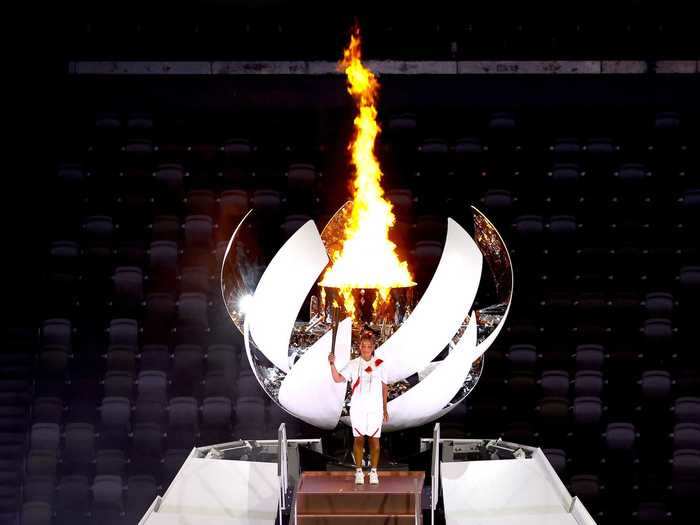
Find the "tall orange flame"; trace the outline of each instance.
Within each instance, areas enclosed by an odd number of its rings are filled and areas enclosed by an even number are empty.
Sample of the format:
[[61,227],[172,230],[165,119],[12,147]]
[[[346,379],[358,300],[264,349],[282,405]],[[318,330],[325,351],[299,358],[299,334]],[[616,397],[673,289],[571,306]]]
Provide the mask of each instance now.
[[359,27],[356,26],[338,67],[346,74],[349,92],[353,98],[358,112],[354,120],[355,134],[348,148],[351,152],[354,170],[352,212],[345,227],[342,248],[331,254],[331,265],[324,275],[320,285],[339,288],[346,311],[352,315],[355,309],[352,293],[353,288],[376,288],[382,301],[387,299],[391,288],[415,285],[406,262],[399,259],[396,253],[396,245],[389,240],[388,234],[395,221],[391,203],[386,200],[381,185],[382,172],[374,151],[375,141],[381,130],[376,120],[377,112],[375,105],[379,84],[373,72],[363,66],[361,59],[360,36]]

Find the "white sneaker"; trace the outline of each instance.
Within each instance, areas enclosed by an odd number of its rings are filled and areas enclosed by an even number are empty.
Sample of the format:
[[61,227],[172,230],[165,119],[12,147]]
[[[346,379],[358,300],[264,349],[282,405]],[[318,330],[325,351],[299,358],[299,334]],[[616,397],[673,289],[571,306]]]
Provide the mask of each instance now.
[[369,474],[369,480],[370,484],[378,484],[379,482],[378,473],[376,469],[372,469]]
[[356,470],[355,475],[355,484],[364,484],[364,472],[361,470]]

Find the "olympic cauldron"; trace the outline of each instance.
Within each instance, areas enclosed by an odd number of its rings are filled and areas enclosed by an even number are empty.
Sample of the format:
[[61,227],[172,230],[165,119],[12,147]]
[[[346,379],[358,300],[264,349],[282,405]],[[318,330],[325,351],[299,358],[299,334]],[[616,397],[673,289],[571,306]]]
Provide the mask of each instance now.
[[[455,219],[447,218],[447,234],[440,259],[430,281],[420,295],[415,287],[392,288],[386,300],[378,301],[376,289],[356,289],[352,291],[356,310],[353,317],[342,309],[335,342],[336,365],[339,369],[358,352],[359,333],[368,327],[376,334],[377,346],[374,354],[383,359],[390,379],[388,407],[389,421],[382,426],[385,432],[418,426],[441,417],[466,398],[476,385],[484,368],[485,352],[493,343],[505,323],[511,304],[514,282],[510,256],[503,240],[493,224],[476,207],[471,207],[473,234],[469,234]],[[349,389],[346,384],[333,383],[326,358],[331,349],[333,305],[342,305],[335,288],[321,286],[318,280],[329,263],[329,255],[342,239],[343,226],[352,208],[352,202],[348,202],[333,215],[320,234],[313,220],[306,222],[275,252],[271,253],[261,240],[267,237],[263,211],[250,210],[236,227],[225,251],[221,273],[221,287],[224,303],[234,324],[242,333],[247,357],[256,378],[265,392],[283,409],[301,420],[324,429],[333,429],[340,421],[349,425]]]

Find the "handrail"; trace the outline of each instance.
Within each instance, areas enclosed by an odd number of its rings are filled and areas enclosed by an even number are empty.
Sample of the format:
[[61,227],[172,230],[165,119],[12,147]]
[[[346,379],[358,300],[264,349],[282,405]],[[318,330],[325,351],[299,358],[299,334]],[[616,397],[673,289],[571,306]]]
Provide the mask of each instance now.
[[432,462],[431,469],[431,524],[435,523],[434,511],[436,509],[439,496],[439,479],[440,471],[439,467],[440,461],[440,423],[438,422],[434,425],[433,436]]

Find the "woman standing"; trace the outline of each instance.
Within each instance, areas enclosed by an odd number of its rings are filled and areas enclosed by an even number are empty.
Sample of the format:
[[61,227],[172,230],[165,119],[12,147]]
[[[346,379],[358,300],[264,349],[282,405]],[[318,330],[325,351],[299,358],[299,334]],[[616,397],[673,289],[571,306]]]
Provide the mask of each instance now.
[[362,456],[364,451],[365,439],[369,439],[371,466],[369,480],[372,485],[379,482],[377,471],[380,449],[381,424],[388,421],[387,402],[388,389],[386,367],[382,365],[382,359],[374,357],[375,342],[373,332],[366,331],[361,336],[359,344],[360,356],[349,361],[340,371],[336,370],[334,363],[336,355],[329,353],[329,359],[332,376],[335,382],[351,382],[352,388],[350,407],[350,417],[354,440],[353,453],[356,467],[355,484],[364,484],[364,475],[362,469]]

